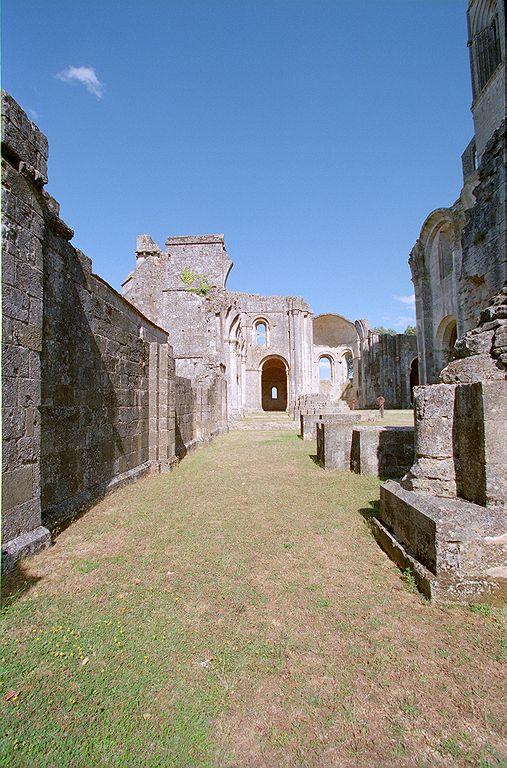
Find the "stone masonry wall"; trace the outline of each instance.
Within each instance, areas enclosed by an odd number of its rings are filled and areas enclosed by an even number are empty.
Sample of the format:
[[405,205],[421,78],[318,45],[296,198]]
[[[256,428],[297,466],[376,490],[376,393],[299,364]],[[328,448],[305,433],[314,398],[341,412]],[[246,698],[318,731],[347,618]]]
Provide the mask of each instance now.
[[379,335],[370,331],[367,339],[362,342],[359,381],[359,402],[360,408],[376,408],[376,400],[381,394],[385,399],[385,407],[391,409],[407,409],[411,407],[410,371],[412,362],[418,356],[416,335],[401,334],[393,335],[383,334]]
[[[68,511],[100,493],[101,487],[113,479],[125,478],[149,472],[149,385],[150,343],[163,344],[167,342],[166,334],[148,321],[109,286],[91,272],[91,262],[71,246],[59,232],[48,229],[44,252],[44,326],[42,352],[41,453],[42,518],[65,517]],[[172,361],[166,356],[163,379],[170,379]]]
[[192,383],[188,378],[177,376],[175,380],[175,453],[178,458],[182,458],[199,444],[208,442],[216,435],[227,431],[226,395],[226,380],[222,377],[212,377],[212,381],[202,384]]
[[2,536],[5,559],[10,568],[14,560],[49,544],[49,533],[42,523],[52,525],[70,515],[121,482],[133,479],[150,470],[165,471],[174,461],[174,363],[166,332],[156,326],[91,271],[91,261],[69,243],[74,232],[59,218],[59,206],[43,189],[46,179],[47,141],[11,97],[2,93],[3,355],[3,499]]
[[2,541],[10,541],[23,534],[35,531],[32,550],[48,545],[48,532],[41,528],[40,487],[40,422],[43,276],[43,246],[45,229],[44,204],[41,189],[46,180],[48,147],[46,138],[28,119],[24,112],[10,99],[3,99],[2,110],[2,300],[3,304],[2,357],[3,376],[2,389],[3,474],[2,489]]
[[479,183],[474,191],[476,204],[466,212],[466,223],[461,236],[463,257],[458,282],[459,302],[462,332],[466,332],[477,326],[481,310],[488,306],[490,299],[504,288],[506,273],[506,220],[505,121],[490,140],[482,156],[479,171]]

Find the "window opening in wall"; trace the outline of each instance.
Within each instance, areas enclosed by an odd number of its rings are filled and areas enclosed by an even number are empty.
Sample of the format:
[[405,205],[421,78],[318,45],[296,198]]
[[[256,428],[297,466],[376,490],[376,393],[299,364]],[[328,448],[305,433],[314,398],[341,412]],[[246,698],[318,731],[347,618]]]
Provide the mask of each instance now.
[[267,346],[267,328],[265,323],[260,322],[255,325],[255,333],[256,345],[263,347]]
[[411,364],[410,371],[410,398],[412,404],[413,402],[413,391],[414,387],[419,385],[419,372],[418,357],[415,357]]
[[353,360],[352,356],[347,356],[346,360],[347,366],[347,380],[352,381],[354,377],[354,371]]
[[272,387],[271,392],[271,398],[272,400],[276,400],[278,397],[278,391],[277,387]]
[[319,381],[332,381],[332,366],[330,358],[326,357],[321,357],[319,361]]
[[450,360],[454,359],[455,351],[454,347],[456,343],[457,339],[457,326],[455,320],[454,323],[451,327],[449,337],[449,346]]
[[475,37],[473,44],[475,55],[475,65],[473,69],[473,81],[474,99],[480,94],[499,65],[501,61],[500,39],[498,31],[498,23],[496,15],[487,27],[479,32]]
[[441,231],[438,237],[438,249],[439,265],[440,279],[443,279],[449,275],[452,271],[453,264],[451,244],[449,235],[447,232]]

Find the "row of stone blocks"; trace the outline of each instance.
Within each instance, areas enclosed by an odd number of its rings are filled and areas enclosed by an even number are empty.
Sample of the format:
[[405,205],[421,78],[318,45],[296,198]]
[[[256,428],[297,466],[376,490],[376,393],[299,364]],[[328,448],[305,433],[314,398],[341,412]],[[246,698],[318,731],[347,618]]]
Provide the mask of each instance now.
[[311,416],[301,416],[302,439],[309,439],[310,431],[313,437],[316,429],[317,441],[317,459],[323,468],[329,470],[352,470],[359,474],[387,477],[401,477],[406,473],[412,464],[414,456],[414,427],[391,427],[354,424],[360,413],[367,421],[370,413],[377,417],[376,411],[364,412],[357,411],[351,416],[322,415],[315,419]]
[[507,543],[505,506],[507,384],[504,380],[459,384],[440,384],[415,388],[415,461],[408,474],[399,482],[390,481],[382,486],[379,513],[372,520],[372,530],[380,545],[401,568],[411,570],[421,591],[434,601],[466,603],[484,599],[502,602],[506,597],[507,561]]
[[433,601],[447,603],[492,599],[505,600],[507,536],[505,532],[505,424],[507,408],[507,389],[504,381],[459,385],[436,385],[415,388],[416,427],[384,427],[353,425],[354,417],[323,415],[318,418],[306,415],[301,418],[302,437],[306,429],[306,437],[317,429],[317,460],[326,469],[339,469],[391,478],[380,487],[380,510],[371,520],[372,531],[379,544],[401,569],[410,569],[420,590]]

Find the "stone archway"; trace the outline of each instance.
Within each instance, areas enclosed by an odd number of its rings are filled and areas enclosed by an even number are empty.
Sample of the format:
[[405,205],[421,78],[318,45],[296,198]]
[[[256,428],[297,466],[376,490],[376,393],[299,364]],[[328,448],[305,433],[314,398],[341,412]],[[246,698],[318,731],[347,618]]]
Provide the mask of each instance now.
[[457,338],[457,324],[455,316],[449,315],[444,318],[440,323],[437,331],[436,338],[437,343],[436,346],[435,355],[439,366],[438,373],[453,360],[455,352],[454,348]]
[[261,402],[262,410],[267,411],[286,411],[288,399],[287,390],[287,365],[282,358],[274,357],[269,357],[261,364]]
[[415,357],[412,362],[410,368],[410,376],[409,374],[410,382],[410,402],[413,403],[413,393],[414,387],[419,385],[419,366],[418,357]]

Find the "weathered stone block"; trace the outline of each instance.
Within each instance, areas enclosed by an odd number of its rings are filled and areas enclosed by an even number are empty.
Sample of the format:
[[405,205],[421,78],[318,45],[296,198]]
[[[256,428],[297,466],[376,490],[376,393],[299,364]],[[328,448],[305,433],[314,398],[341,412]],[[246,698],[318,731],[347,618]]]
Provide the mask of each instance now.
[[[39,489],[37,488],[37,495],[23,502],[19,501],[16,505],[2,511],[2,541],[7,542],[25,532],[29,531],[41,524],[41,506],[40,502]],[[22,499],[21,494],[17,499]]]
[[350,470],[352,435],[353,421],[335,421],[320,420],[317,424],[317,458],[322,467],[327,470]]
[[411,492],[403,489],[399,483],[388,481],[381,488],[381,500],[379,517],[373,519],[373,531],[383,547],[401,567],[412,567],[420,588],[429,596],[441,602],[466,602],[492,594],[502,588],[506,574],[505,565],[507,537],[505,533],[505,516],[498,510],[489,510],[459,499],[444,499]]
[[408,471],[414,461],[414,427],[394,427],[354,426],[352,435],[351,464],[353,471],[360,474],[387,477],[401,477]]
[[457,494],[463,498],[485,506],[503,505],[505,501],[505,470],[507,463],[505,436],[507,425],[507,383],[503,381],[496,382],[480,382],[468,385],[459,385],[456,390],[454,426],[455,459],[457,486]]
[[33,498],[37,495],[37,491],[34,487],[33,480],[33,470],[32,465],[26,465],[4,473],[2,479],[2,508],[4,513],[19,505]]
[[12,571],[15,565],[19,560],[33,555],[47,548],[51,545],[51,535],[48,529],[39,525],[33,529],[14,538],[2,545],[2,572],[5,573]]

